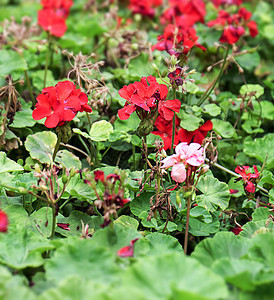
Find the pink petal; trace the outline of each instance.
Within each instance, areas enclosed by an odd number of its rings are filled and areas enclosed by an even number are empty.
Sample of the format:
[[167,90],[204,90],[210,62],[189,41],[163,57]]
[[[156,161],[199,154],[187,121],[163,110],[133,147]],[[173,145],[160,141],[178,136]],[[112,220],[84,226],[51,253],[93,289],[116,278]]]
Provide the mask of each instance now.
[[175,165],[179,160],[178,155],[174,154],[176,155],[174,155],[167,157],[161,161],[164,164],[160,167],[163,168],[168,168]]
[[181,183],[185,181],[186,179],[186,174],[185,165],[182,163],[178,163],[174,165],[172,169],[171,176],[174,181]]

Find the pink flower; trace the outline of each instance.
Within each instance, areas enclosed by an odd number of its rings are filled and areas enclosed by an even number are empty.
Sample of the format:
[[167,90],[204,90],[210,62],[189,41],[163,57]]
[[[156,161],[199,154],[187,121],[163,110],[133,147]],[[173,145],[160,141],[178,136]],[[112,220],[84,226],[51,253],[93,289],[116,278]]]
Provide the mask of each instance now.
[[123,257],[132,257],[134,252],[134,243],[140,238],[137,238],[131,241],[129,246],[126,246],[120,249],[117,253],[118,256]]
[[175,147],[175,154],[168,157],[162,160],[162,168],[167,168],[172,167],[171,176],[174,181],[181,183],[186,180],[186,169],[190,166],[197,167],[204,163],[203,148],[200,144],[196,143],[192,143],[189,145],[186,143],[181,143]]

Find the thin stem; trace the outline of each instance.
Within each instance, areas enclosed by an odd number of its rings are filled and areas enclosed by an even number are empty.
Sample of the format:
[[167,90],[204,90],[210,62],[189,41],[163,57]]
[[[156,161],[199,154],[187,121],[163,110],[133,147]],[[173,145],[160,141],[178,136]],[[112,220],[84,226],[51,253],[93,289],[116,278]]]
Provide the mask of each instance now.
[[53,217],[52,222],[52,230],[51,234],[50,239],[53,239],[55,234],[56,220],[56,210],[54,204],[51,205],[52,211],[52,219]]
[[69,144],[65,144],[61,142],[60,145],[68,148],[72,149],[81,153],[87,157],[89,157],[89,155],[85,152],[78,148]]
[[55,147],[52,159],[53,159],[53,163],[55,160],[55,159],[57,152],[58,152],[61,141],[61,135],[59,132],[58,137]]
[[46,56],[46,63],[45,67],[44,80],[44,89],[46,86],[47,74],[49,62],[49,60],[51,49],[51,37],[49,33],[48,38],[48,44]]
[[88,121],[89,125],[89,129],[91,129],[92,124],[91,123],[88,112],[86,112],[86,114]]
[[227,49],[225,55],[222,66],[219,73],[217,77],[212,83],[209,87],[205,92],[198,103],[196,104],[199,106],[200,106],[205,102],[207,98],[211,93],[215,87],[217,83],[218,83],[221,76],[225,68],[226,63],[228,54],[230,49],[230,45],[227,45]]
[[133,169],[135,172],[136,168],[136,152],[135,145],[132,144],[132,149],[133,163]]
[[60,210],[71,200],[70,197],[61,205],[60,204],[59,210]]
[[189,225],[190,209],[191,200],[191,196],[189,196],[187,202],[188,200],[187,205],[187,213],[186,218],[187,216],[186,223],[185,233],[184,246],[184,252],[185,256],[187,254],[188,238]]
[[172,141],[170,154],[173,154],[174,152],[174,146],[175,132],[176,128],[174,127],[176,127],[175,122],[176,124],[176,113],[174,112],[173,120],[172,135]]
[[33,104],[33,108],[35,106],[35,102],[36,102],[34,97],[32,88],[30,82],[27,72],[28,71],[24,71],[26,81],[30,94],[31,99]]

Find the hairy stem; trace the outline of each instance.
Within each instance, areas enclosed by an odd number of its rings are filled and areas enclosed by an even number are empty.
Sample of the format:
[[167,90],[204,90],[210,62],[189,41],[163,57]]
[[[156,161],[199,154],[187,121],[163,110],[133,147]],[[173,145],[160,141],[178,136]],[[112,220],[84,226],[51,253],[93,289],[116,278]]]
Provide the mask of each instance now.
[[209,87],[205,92],[198,103],[196,104],[199,106],[200,106],[205,102],[207,98],[211,93],[215,87],[217,83],[218,83],[225,68],[226,63],[228,54],[230,49],[230,45],[227,45],[227,49],[225,55],[222,66],[219,73],[217,77],[212,83]]
[[187,213],[186,218],[187,216],[186,223],[185,233],[184,244],[184,252],[185,256],[187,254],[188,238],[189,224],[190,208],[191,200],[191,196],[189,196],[187,202]]

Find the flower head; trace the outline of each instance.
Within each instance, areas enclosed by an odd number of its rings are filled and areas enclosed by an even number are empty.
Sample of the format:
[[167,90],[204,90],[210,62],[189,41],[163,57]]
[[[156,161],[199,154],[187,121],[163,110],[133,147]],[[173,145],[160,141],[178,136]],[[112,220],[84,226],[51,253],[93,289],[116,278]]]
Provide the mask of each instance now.
[[32,115],[35,120],[39,120],[46,117],[45,126],[51,128],[64,125],[65,122],[70,121],[75,117],[78,111],[82,112],[83,111],[90,112],[92,111],[91,107],[87,104],[88,100],[86,94],[80,91],[72,82],[68,81],[60,82],[54,87],[48,87],[43,89],[41,94],[37,97],[37,103],[34,110]]
[[5,212],[0,209],[0,232],[7,232],[8,226],[9,223],[8,218]]
[[186,180],[186,170],[189,166],[196,167],[200,166],[204,163],[203,148],[200,144],[196,143],[192,143],[189,145],[186,143],[181,143],[175,147],[175,154],[168,157],[162,160],[162,168],[167,168],[172,167],[171,176],[174,181],[181,183]]
[[253,170],[254,168],[255,173],[251,173],[251,168],[248,166],[237,166],[235,170],[235,172],[239,174],[242,177],[235,180],[235,182],[243,179],[244,183],[244,187],[247,192],[250,193],[254,194],[255,192],[255,187],[254,183],[256,183],[256,179],[260,177],[260,173],[259,173],[257,168],[254,164],[253,166]]

